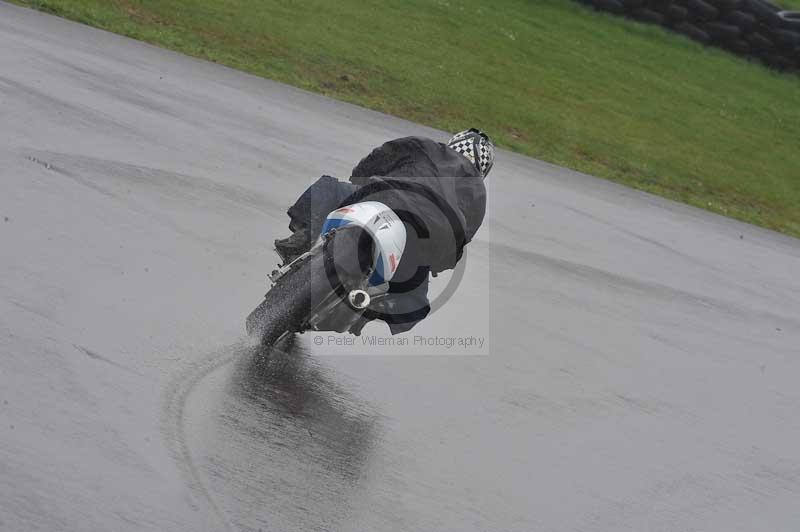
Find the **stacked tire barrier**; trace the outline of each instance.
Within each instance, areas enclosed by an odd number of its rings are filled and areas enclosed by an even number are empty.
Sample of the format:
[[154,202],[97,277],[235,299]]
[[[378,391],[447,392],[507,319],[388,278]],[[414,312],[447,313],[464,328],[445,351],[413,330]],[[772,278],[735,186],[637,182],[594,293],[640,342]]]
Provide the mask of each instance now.
[[577,0],[598,9],[629,17],[642,22],[662,25],[703,43],[720,47],[747,58],[761,61],[769,66],[783,71],[800,72],[800,11],[786,11],[764,0]]

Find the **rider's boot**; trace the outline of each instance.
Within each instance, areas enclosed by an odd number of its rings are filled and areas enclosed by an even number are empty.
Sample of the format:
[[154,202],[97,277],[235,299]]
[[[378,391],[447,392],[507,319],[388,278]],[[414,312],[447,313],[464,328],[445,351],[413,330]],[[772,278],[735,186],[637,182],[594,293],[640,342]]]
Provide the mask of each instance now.
[[284,239],[278,239],[274,241],[275,249],[283,261],[283,265],[288,264],[307,251],[311,248],[312,244],[309,232],[304,228],[300,228]]

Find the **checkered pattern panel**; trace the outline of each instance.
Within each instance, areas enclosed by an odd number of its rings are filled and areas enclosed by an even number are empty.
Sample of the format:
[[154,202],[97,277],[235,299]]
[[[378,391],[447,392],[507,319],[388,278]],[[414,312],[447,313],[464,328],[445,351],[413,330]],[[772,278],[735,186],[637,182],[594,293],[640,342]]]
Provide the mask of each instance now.
[[472,163],[477,165],[475,158],[474,150],[473,146],[474,142],[473,139],[466,139],[453,142],[449,144],[449,148],[453,149],[468,158]]
[[478,166],[482,174],[485,176],[487,175],[493,163],[494,156],[494,152],[493,147],[485,142],[481,142],[479,147]]
[[449,141],[448,146],[466,157],[481,171],[482,175],[486,176],[493,163],[494,155],[493,147],[483,138],[476,134],[470,131],[466,131],[457,134]]

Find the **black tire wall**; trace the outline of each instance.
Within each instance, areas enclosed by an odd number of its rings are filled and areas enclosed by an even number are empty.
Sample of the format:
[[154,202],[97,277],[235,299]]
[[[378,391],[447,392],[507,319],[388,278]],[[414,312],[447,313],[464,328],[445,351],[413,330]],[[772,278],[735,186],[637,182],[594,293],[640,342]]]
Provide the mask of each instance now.
[[628,17],[643,22],[661,25],[705,44],[716,46],[751,60],[758,60],[771,67],[783,71],[800,73],[800,11],[786,11],[764,0],[576,0],[597,9]]

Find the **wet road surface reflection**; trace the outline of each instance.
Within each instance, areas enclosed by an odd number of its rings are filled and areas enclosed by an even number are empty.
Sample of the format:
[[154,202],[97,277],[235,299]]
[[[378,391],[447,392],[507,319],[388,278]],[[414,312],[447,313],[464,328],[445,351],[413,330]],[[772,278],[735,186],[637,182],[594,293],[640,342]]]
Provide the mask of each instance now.
[[344,526],[352,516],[354,498],[360,478],[369,464],[370,452],[380,435],[380,415],[332,379],[326,369],[291,338],[278,348],[270,350],[243,346],[236,347],[232,363],[208,375],[199,382],[188,398],[184,422],[185,436],[193,464],[211,505],[217,508],[218,518],[234,530],[330,530]]

